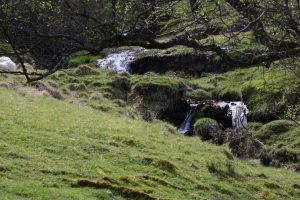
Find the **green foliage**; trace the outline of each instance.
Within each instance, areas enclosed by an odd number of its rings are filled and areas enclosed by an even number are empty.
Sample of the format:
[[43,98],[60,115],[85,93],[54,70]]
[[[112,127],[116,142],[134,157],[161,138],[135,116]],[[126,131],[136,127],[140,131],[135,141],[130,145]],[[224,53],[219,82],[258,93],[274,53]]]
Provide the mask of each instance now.
[[295,105],[292,105],[288,106],[286,112],[285,110],[284,117],[287,119],[292,120],[299,123],[300,125],[300,103],[299,103]]
[[187,98],[191,98],[190,99],[199,101],[204,100],[208,100],[212,98],[212,94],[202,89],[194,89],[196,90],[189,91],[187,94]]
[[264,125],[256,134],[257,137],[263,140],[267,140],[271,138],[272,137],[276,137],[279,135],[284,134],[288,131],[296,127],[296,125],[294,122],[286,120],[275,120],[277,121],[273,121]]

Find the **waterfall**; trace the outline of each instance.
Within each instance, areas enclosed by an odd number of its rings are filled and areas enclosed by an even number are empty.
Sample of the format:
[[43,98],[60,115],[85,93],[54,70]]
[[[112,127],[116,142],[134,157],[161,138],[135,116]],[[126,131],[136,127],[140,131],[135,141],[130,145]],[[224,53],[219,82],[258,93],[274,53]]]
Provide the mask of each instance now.
[[228,106],[229,108],[227,114],[228,117],[231,117],[232,121],[232,127],[233,129],[237,129],[243,127],[246,123],[247,125],[247,115],[249,112],[249,111],[246,105],[242,102],[228,102],[230,103],[222,102],[218,102],[217,105],[218,106],[222,108]]
[[193,113],[196,109],[198,106],[198,104],[190,104],[190,108],[189,112],[188,112],[186,117],[184,121],[181,125],[179,129],[178,130],[181,134],[185,134],[190,131],[190,129]]
[[106,69],[110,69],[116,71],[120,73],[124,72],[128,72],[130,71],[129,66],[131,62],[135,59],[135,56],[137,53],[142,51],[142,52],[146,51],[145,49],[141,48],[136,48],[134,49],[121,51],[121,52],[111,54],[102,59],[98,60],[97,65],[97,67]]

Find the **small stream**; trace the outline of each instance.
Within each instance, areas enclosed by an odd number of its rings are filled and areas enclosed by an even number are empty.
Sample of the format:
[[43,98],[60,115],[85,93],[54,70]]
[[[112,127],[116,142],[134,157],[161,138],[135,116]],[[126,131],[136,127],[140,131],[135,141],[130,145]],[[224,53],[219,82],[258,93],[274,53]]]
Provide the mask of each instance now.
[[196,110],[198,106],[198,104],[190,104],[190,109],[184,121],[181,125],[179,129],[178,130],[181,134],[185,134],[189,132],[191,128],[191,125],[193,114]]
[[[214,103],[215,106],[221,108],[225,108],[228,106],[227,114],[226,115],[228,116],[223,116],[224,118],[226,117],[230,117],[231,119],[232,128],[234,129],[238,129],[244,127],[247,123],[247,115],[249,111],[247,107],[243,102],[239,101],[231,102],[220,101]],[[187,114],[185,119],[178,130],[179,133],[184,134],[188,133],[191,129],[191,124],[193,115],[196,110],[198,106],[198,104],[190,104],[190,108]]]

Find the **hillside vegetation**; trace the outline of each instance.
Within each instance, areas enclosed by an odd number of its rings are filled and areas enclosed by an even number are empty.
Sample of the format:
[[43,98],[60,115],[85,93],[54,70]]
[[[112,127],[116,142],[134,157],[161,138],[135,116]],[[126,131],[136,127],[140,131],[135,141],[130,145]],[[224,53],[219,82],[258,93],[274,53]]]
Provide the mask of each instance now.
[[[204,142],[194,137],[185,137],[178,134],[173,126],[167,123],[156,120],[150,123],[140,119],[139,115],[128,106],[121,101],[125,101],[124,96],[113,96],[124,92],[112,90],[115,86],[113,77],[121,76],[109,71],[92,69],[89,73],[79,74],[74,77],[70,75],[76,71],[59,72],[48,80],[43,81],[48,88],[48,93],[39,90],[37,85],[29,86],[23,86],[17,78],[1,77],[0,100],[0,132],[1,136],[0,145],[1,152],[0,163],[0,188],[3,199],[18,199],[23,198],[38,199],[214,199],[296,199],[300,196],[299,189],[300,174],[283,169],[259,166],[256,161],[248,160],[240,160],[233,157],[226,146],[218,146]],[[54,92],[50,92],[49,87],[63,95],[63,99],[53,97]],[[72,84],[84,84],[74,91],[69,89]],[[95,97],[95,91],[103,92],[103,96]],[[139,78],[137,75],[130,83],[134,85]],[[114,97],[114,101],[107,99]],[[181,80],[188,85],[187,81]]]

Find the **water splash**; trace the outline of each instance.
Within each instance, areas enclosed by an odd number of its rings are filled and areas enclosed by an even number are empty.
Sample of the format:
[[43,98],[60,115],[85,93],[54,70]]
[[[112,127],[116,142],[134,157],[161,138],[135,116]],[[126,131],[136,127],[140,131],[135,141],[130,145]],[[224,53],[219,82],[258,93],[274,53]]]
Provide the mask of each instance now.
[[190,131],[191,124],[193,113],[196,109],[198,106],[198,104],[190,104],[190,108],[189,112],[188,112],[186,117],[184,121],[181,125],[179,129],[178,130],[181,134],[185,134]]
[[227,105],[229,108],[227,114],[227,116],[232,118],[232,127],[233,129],[237,129],[242,127],[247,124],[247,115],[249,112],[248,108],[247,107],[244,103],[239,101],[234,102],[230,102],[228,103],[223,101],[221,102],[217,102],[216,105],[222,108],[226,107]]
[[97,67],[106,69],[110,69],[116,71],[120,73],[124,72],[128,72],[130,71],[129,67],[130,63],[134,61],[135,57],[136,54],[141,51],[146,51],[145,49],[141,48],[137,48],[135,49],[127,50],[116,53],[111,54],[102,59],[98,60],[97,65]]

